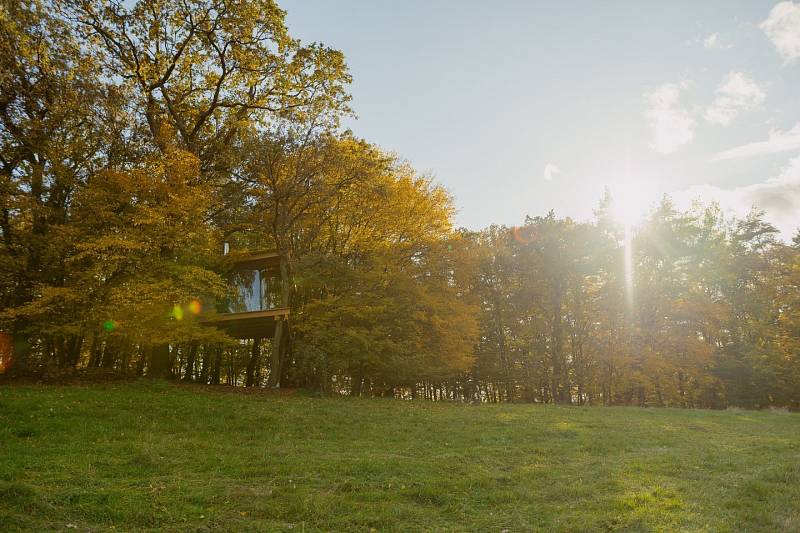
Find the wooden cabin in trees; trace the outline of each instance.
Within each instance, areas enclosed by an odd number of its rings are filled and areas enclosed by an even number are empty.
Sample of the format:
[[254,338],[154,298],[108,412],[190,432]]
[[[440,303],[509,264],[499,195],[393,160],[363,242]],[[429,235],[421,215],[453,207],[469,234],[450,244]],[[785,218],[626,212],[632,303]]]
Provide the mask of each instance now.
[[262,339],[274,337],[276,325],[280,320],[286,320],[289,314],[289,308],[280,307],[279,253],[272,251],[256,253],[230,253],[225,256],[229,279],[235,290],[233,299],[219,303],[218,313],[205,319],[206,324],[223,330],[232,337],[242,339]]

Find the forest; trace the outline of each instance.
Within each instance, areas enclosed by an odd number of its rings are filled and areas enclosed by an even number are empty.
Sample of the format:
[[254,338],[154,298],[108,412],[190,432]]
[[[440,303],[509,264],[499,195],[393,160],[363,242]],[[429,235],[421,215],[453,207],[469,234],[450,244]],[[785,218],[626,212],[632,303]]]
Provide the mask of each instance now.
[[[4,380],[81,372],[101,376],[146,376],[215,385],[314,389],[324,394],[460,401],[727,408],[800,407],[800,233],[787,243],[756,206],[747,217],[734,218],[713,203],[680,210],[667,196],[634,226],[616,218],[612,193],[599,198],[593,221],[578,221],[549,212],[529,215],[515,227],[493,226],[477,231],[455,227],[456,204],[449,192],[395,154],[343,128],[342,120],[354,115],[347,87],[351,80],[343,52],[318,43],[304,43],[288,34],[284,13],[272,0],[140,0],[133,2],[87,0],[0,0],[0,371]],[[234,250],[276,250],[280,258],[280,299],[292,312],[275,339],[238,340],[202,323],[200,306],[231,296],[223,256],[224,242]]]

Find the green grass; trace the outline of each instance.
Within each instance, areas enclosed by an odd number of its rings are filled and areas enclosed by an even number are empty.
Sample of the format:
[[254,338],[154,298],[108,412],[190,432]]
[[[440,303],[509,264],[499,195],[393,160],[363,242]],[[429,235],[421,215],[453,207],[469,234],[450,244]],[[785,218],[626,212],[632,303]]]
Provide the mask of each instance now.
[[57,530],[278,531],[357,530],[554,531],[800,531],[800,415],[764,412],[500,405],[467,406],[439,403],[319,398],[303,395],[227,394],[205,388],[176,387],[163,382],[81,387],[0,387],[0,530]]

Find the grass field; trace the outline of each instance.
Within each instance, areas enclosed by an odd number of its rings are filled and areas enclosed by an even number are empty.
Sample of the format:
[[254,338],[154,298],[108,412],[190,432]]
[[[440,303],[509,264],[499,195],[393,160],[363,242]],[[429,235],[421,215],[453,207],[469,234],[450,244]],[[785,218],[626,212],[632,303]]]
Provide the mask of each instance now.
[[471,406],[404,401],[314,398],[304,394],[236,394],[209,388],[176,386],[165,383],[137,383],[79,387],[0,387],[0,530],[28,530],[305,531],[330,530],[581,531],[800,531],[800,415],[766,412],[496,405]]

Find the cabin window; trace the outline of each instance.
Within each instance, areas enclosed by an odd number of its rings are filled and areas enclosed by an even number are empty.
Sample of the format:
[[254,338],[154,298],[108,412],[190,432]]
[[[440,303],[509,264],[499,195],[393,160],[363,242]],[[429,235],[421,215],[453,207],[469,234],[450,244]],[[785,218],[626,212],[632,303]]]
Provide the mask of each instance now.
[[277,308],[280,302],[278,289],[280,284],[273,274],[265,270],[244,270],[234,273],[232,281],[236,290],[234,300],[230,303],[228,311],[232,313],[259,311]]

